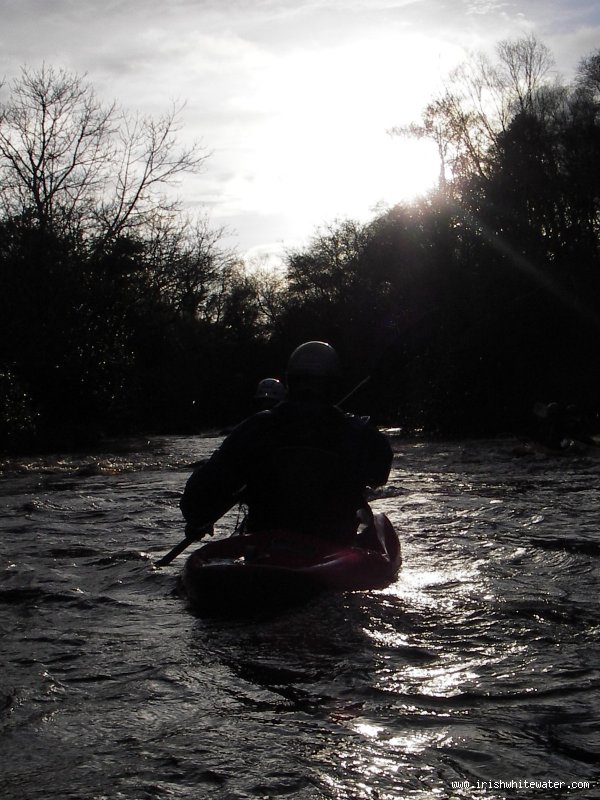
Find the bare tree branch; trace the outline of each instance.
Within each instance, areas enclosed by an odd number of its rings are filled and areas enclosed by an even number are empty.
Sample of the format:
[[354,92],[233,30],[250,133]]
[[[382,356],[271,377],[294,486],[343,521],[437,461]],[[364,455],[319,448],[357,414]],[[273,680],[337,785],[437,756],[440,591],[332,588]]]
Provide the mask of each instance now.
[[0,192],[4,207],[15,215],[29,209],[33,211],[40,227],[73,228],[95,237],[102,242],[149,223],[155,213],[168,212],[176,206],[176,200],[167,200],[164,193],[184,173],[198,171],[208,156],[197,144],[182,148],[178,142],[180,108],[174,107],[159,119],[126,114],[113,104],[105,106],[98,100],[92,87],[81,76],[44,66],[37,70],[22,69],[20,78],[13,82],[9,99],[0,106]]

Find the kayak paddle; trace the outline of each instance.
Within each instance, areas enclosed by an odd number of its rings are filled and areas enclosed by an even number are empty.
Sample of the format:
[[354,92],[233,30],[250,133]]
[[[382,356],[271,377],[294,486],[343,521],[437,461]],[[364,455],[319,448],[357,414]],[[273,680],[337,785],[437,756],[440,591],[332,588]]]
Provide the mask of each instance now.
[[170,551],[157,561],[155,565],[159,567],[167,566],[193,542],[198,541],[206,534],[212,535],[213,531],[213,525],[211,524],[202,527],[196,528],[197,535],[193,537],[187,537],[174,546]]

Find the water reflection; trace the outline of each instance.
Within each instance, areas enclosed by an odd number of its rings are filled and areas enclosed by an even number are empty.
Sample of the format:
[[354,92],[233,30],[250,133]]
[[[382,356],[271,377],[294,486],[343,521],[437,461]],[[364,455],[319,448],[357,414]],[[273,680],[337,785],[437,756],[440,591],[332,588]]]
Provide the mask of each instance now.
[[463,602],[463,598],[478,589],[476,582],[480,575],[478,563],[458,568],[453,566],[443,569],[412,569],[404,565],[400,579],[383,593],[392,594],[400,600],[442,612],[452,612]]
[[[448,727],[438,730],[409,729],[401,734],[393,735],[386,726],[374,724],[370,722],[355,721],[352,727],[357,733],[370,739],[379,741],[387,750],[409,754],[416,754],[424,752],[427,748],[434,747],[450,746],[454,740]],[[382,759],[374,759],[379,762]]]

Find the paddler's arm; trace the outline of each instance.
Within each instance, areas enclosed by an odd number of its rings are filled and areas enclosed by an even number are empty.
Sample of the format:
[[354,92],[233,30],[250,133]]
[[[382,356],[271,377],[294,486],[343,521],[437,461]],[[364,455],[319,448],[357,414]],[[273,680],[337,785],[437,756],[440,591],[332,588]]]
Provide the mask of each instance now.
[[246,480],[244,467],[247,447],[245,431],[249,425],[243,424],[233,431],[214,453],[209,460],[196,468],[187,481],[180,503],[180,507],[186,523],[186,537],[201,538],[198,534],[204,535],[220,518],[236,504],[242,502]]
[[[185,538],[155,563],[157,567],[167,566],[194,541],[212,534],[214,523],[235,504],[241,500],[243,485],[240,485],[240,470],[235,468],[236,459],[231,460],[227,447],[223,458],[223,443],[208,461],[198,466],[187,481],[180,503],[180,508],[186,521]],[[228,464],[234,464],[232,469]]]
[[[207,522],[205,517],[204,521],[195,515],[198,513],[193,497],[193,491],[186,495],[184,491],[184,496],[180,503],[186,521],[185,532],[185,538],[176,545],[164,556],[155,563],[157,567],[167,566],[193,542],[201,539],[207,535],[212,535],[214,531],[213,521]],[[194,474],[202,469],[200,466]]]
[[186,484],[180,503],[180,508],[186,523],[185,533],[187,538],[196,539],[208,534],[212,536],[212,528],[219,518],[241,500],[241,491],[242,487],[236,477],[220,467],[219,463],[209,463],[200,467],[192,473]]

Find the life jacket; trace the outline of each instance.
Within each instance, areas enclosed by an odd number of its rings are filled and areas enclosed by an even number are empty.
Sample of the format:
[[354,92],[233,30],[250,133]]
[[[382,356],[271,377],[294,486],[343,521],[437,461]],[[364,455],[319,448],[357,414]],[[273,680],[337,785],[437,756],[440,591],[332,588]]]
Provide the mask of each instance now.
[[337,541],[351,540],[358,527],[356,512],[364,505],[363,488],[349,463],[343,458],[341,453],[317,447],[288,445],[265,450],[254,465],[245,490],[245,496],[249,509],[247,524],[248,530],[289,529]]

